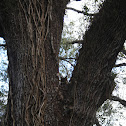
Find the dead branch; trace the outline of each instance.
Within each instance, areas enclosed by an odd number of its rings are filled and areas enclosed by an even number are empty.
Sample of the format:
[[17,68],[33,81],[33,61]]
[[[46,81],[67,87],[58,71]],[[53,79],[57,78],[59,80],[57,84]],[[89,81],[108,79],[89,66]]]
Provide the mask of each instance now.
[[96,14],[93,14],[82,11],[76,9],[71,7],[66,7],[66,9],[72,10],[78,13],[79,13],[89,16],[94,16]]

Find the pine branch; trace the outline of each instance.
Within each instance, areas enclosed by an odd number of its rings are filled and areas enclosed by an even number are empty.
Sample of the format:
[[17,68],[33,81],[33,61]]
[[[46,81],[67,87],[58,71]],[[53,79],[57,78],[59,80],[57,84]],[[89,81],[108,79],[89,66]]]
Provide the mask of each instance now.
[[94,16],[96,14],[93,14],[82,11],[76,9],[71,7],[66,7],[66,9],[72,10],[78,13],[79,13],[89,16]]
[[119,103],[122,104],[125,108],[126,106],[126,101],[116,96],[112,96],[111,95],[110,100],[121,102]]

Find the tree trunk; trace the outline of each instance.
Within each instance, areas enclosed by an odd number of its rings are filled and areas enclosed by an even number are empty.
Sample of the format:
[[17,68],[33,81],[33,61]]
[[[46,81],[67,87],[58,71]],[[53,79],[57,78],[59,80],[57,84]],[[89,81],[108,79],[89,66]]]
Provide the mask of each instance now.
[[6,41],[7,45],[8,56],[9,64],[8,70],[9,74],[9,94],[7,114],[7,121],[6,126],[42,126],[46,125],[46,126],[50,125],[55,126],[60,125],[60,118],[57,113],[61,114],[61,110],[59,109],[55,99],[56,99],[56,92],[59,84],[58,71],[58,59],[59,46],[61,38],[61,34],[63,26],[63,19],[66,5],[69,0],[62,0],[58,1],[54,0],[33,0],[35,1],[29,0],[12,0],[14,1],[3,0],[5,1],[0,3],[1,7],[1,18],[4,31],[4,37]]
[[12,0],[3,0],[0,4],[0,24],[0,29],[4,31],[0,33],[5,39],[7,43],[7,47],[9,63],[8,71],[9,73],[9,92],[8,105],[6,117],[6,126],[92,126],[96,120],[95,115],[98,108],[102,105],[105,100],[109,98],[112,92],[113,88],[111,73],[112,67],[114,66],[118,52],[122,49],[125,40],[126,28],[125,29],[126,17],[125,15],[126,11],[125,6],[126,4],[124,0],[121,1],[117,0],[106,0],[100,12],[95,17],[89,29],[86,33],[82,49],[80,49],[80,53],[70,81],[70,84],[59,86],[58,69],[58,55],[62,29],[63,25],[63,18],[66,5],[70,0],[62,0],[58,1],[54,0]]
[[126,11],[125,7],[126,3],[124,1],[114,0],[106,0],[106,2],[104,2],[103,6],[99,13],[95,16],[91,25],[85,35],[84,41],[83,42],[82,47],[79,52],[79,57],[77,61],[77,65],[75,66],[71,80],[72,85],[74,85],[72,90],[73,90],[75,98],[74,97],[74,102],[73,115],[71,121],[72,126],[91,126],[95,123],[96,119],[96,112],[99,107],[103,104],[105,100],[109,99],[111,95],[115,85],[113,82],[114,77],[113,79],[111,72],[117,58],[118,53],[120,52],[123,47],[126,37],[126,29],[125,25],[126,21],[126,17],[125,15]]

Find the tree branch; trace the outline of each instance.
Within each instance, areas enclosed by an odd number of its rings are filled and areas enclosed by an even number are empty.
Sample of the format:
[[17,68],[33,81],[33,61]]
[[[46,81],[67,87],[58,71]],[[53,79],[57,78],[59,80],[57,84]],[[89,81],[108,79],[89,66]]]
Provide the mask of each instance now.
[[73,59],[75,60],[77,58],[71,58],[73,57],[68,58],[60,57],[58,58],[61,60]]
[[71,7],[66,7],[66,9],[72,10],[78,13],[79,13],[89,16],[94,16],[96,14],[93,14],[82,11],[76,9]]
[[111,95],[110,100],[121,102],[119,103],[122,104],[125,108],[126,106],[126,101],[116,96],[112,96]]
[[126,63],[120,63],[122,64],[118,64],[113,67],[117,67],[126,66]]
[[76,41],[68,42],[68,44],[77,44],[75,43],[79,44],[83,44],[84,40],[74,40]]
[[[87,126],[89,125],[89,121],[91,117],[88,115],[94,115],[97,110],[104,102],[105,100],[109,98],[113,90],[114,83],[112,83],[113,79],[111,77],[111,71],[114,65],[117,58],[117,55],[121,50],[126,39],[126,29],[125,25],[126,21],[126,17],[122,15],[121,14],[121,18],[117,15],[122,11],[126,12],[126,10],[121,6],[125,6],[123,2],[116,1],[118,2],[116,4],[114,0],[111,1],[107,0],[104,5],[102,9],[99,12],[99,14],[96,14],[92,23],[85,34],[86,38],[86,42],[83,42],[82,48],[79,51],[79,57],[78,57],[76,66],[74,67],[74,71],[72,72],[72,76],[70,80],[70,83],[72,83],[72,88],[71,93],[75,91],[76,97],[76,104],[74,105],[76,109],[73,117],[73,121],[74,125],[78,125],[78,117],[82,118],[81,117],[80,115],[84,115],[83,116],[79,125],[82,126]],[[115,37],[110,37],[117,33],[120,33]],[[121,101],[120,103],[125,104],[124,100],[123,103]],[[86,122],[84,119],[85,117],[87,120]],[[117,13],[114,13],[116,9]],[[105,44],[109,42],[109,45]],[[89,113],[90,114],[85,114],[85,113]],[[121,25],[117,25],[120,24],[121,22]],[[86,111],[81,111],[84,110]]]
[[0,44],[0,46],[7,47],[7,45],[5,44]]

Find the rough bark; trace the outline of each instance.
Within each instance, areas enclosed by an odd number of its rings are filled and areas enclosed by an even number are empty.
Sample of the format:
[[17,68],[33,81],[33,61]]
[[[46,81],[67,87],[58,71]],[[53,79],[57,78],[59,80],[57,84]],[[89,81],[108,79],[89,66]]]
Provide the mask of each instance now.
[[3,27],[4,31],[2,36],[6,39],[8,55],[9,65],[8,69],[9,75],[9,93],[7,114],[6,121],[6,126],[34,126],[32,125],[39,126],[46,125],[46,126],[50,125],[55,126],[60,125],[61,119],[57,113],[62,113],[57,104],[56,99],[56,90],[59,84],[59,78],[57,77],[58,69],[58,61],[57,59],[59,50],[59,46],[61,38],[61,34],[63,25],[63,19],[66,6],[69,0],[62,0],[58,1],[54,0],[4,0],[0,2],[0,11],[1,23]]
[[95,17],[89,29],[86,33],[82,48],[79,52],[79,56],[76,67],[74,69],[70,84],[65,85],[66,81],[59,87],[59,80],[57,76],[58,70],[58,58],[59,44],[61,37],[65,7],[69,0],[62,0],[58,1],[54,0],[12,0],[3,0],[0,4],[0,24],[0,29],[4,31],[0,33],[5,39],[7,43],[8,56],[9,62],[9,94],[6,126],[46,126],[91,126],[95,123],[99,124],[95,116],[97,109],[102,105],[104,101],[110,97],[114,86],[111,82],[113,79],[111,76],[111,70],[115,63],[118,52],[122,49],[126,36],[126,30],[125,26],[126,22],[126,11],[125,6],[126,4],[124,0],[106,0],[100,12]]

